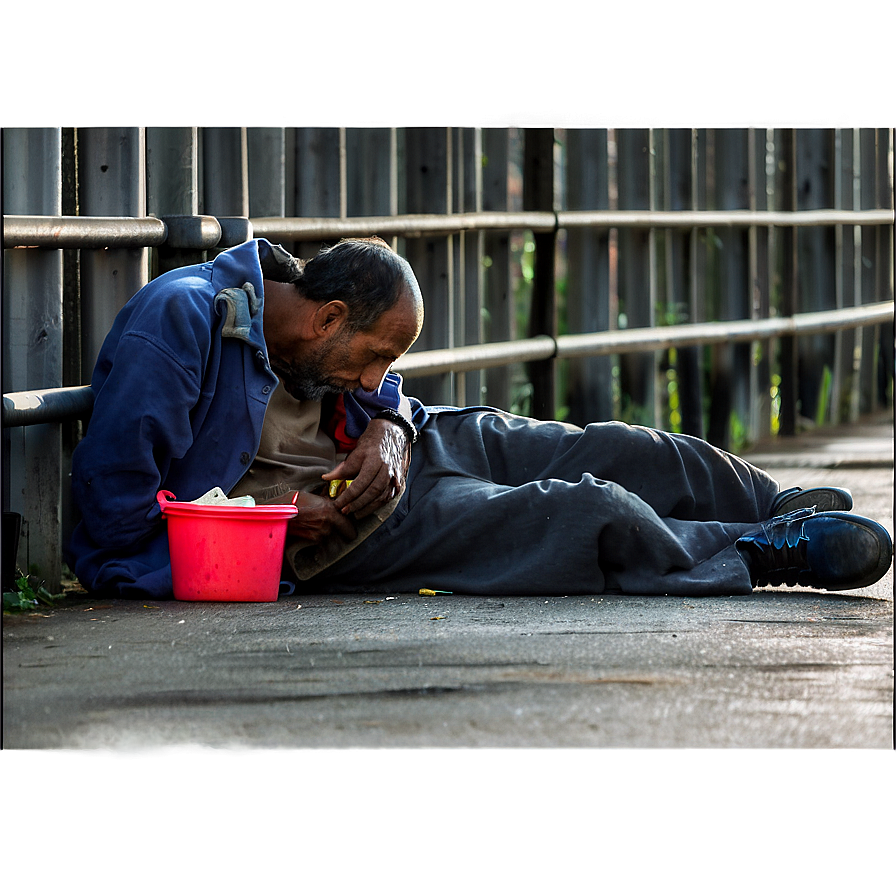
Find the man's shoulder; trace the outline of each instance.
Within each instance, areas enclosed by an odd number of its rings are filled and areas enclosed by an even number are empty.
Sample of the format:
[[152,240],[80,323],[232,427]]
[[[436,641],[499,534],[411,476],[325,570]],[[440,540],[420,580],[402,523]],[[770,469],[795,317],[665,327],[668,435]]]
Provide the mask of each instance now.
[[211,283],[210,264],[202,264],[182,268],[163,273],[151,280],[131,298],[123,310],[125,316],[134,321],[156,317],[167,317],[174,310],[179,309],[184,312],[191,308],[204,311],[213,305],[214,293]]
[[155,293],[173,293],[185,291],[207,291],[211,289],[211,282],[212,262],[188,266],[162,273],[148,283],[145,289]]
[[188,357],[199,346],[201,351],[207,350],[215,319],[214,297],[207,265],[203,264],[166,272],[153,279],[131,298],[118,315],[107,338],[106,351],[117,351],[116,346],[126,342],[130,353],[137,344],[151,343],[171,355]]

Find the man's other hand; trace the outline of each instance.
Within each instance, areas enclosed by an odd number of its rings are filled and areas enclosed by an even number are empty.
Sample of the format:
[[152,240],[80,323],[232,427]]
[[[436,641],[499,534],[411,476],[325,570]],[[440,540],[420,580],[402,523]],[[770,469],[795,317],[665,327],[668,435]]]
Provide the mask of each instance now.
[[330,498],[303,492],[295,492],[278,499],[277,503],[283,504],[294,503],[299,512],[287,523],[287,531],[291,535],[319,544],[335,533],[339,535],[345,540],[352,541],[357,535],[357,531],[352,521],[340,512],[335,506],[335,502]]
[[341,514],[353,514],[360,519],[372,513],[392,500],[403,489],[410,460],[409,440],[401,426],[385,419],[372,419],[359,439],[355,449],[333,470],[321,478],[328,481],[336,479],[354,479],[353,483],[331,502]]

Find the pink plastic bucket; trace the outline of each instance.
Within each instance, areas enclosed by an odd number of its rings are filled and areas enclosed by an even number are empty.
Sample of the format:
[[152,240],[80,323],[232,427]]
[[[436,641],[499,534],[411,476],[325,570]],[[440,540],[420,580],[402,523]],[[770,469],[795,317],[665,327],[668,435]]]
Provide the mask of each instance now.
[[287,523],[298,511],[294,505],[264,505],[253,507],[218,505],[200,505],[177,501],[171,492],[159,491],[157,498],[167,522],[174,597],[179,600],[202,601],[277,601]]

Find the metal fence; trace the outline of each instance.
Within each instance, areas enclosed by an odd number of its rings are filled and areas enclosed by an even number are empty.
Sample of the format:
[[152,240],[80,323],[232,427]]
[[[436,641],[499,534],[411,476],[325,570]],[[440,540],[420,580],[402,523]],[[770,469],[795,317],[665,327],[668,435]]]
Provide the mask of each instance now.
[[891,402],[893,374],[893,132],[889,129],[560,130],[538,129],[88,128],[3,131],[3,277],[4,507],[23,514],[21,563],[58,582],[59,546],[73,524],[66,485],[69,456],[90,411],[89,379],[96,354],[116,312],[141,285],[161,271],[207,258],[254,235],[276,240],[303,258],[342,236],[378,233],[410,260],[420,281],[428,311],[422,339],[395,367],[406,375],[408,392],[429,403],[487,404],[578,423],[615,418],[689,432],[734,449],[771,434],[791,434],[801,425],[848,421]]

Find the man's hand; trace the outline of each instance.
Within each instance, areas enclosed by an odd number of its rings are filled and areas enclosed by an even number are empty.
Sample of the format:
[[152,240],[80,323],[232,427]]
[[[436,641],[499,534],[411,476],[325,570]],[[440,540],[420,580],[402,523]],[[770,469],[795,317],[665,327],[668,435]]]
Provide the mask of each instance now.
[[354,479],[353,483],[331,502],[342,514],[353,514],[360,519],[372,513],[393,499],[403,487],[410,461],[409,440],[401,426],[385,419],[372,419],[354,449],[343,462],[322,478],[328,481],[336,479]]
[[329,498],[304,492],[296,492],[277,499],[277,503],[283,504],[294,503],[299,513],[287,523],[288,534],[319,544],[335,533],[348,541],[353,540],[357,535],[357,531],[352,521],[340,512],[335,506],[335,502]]

